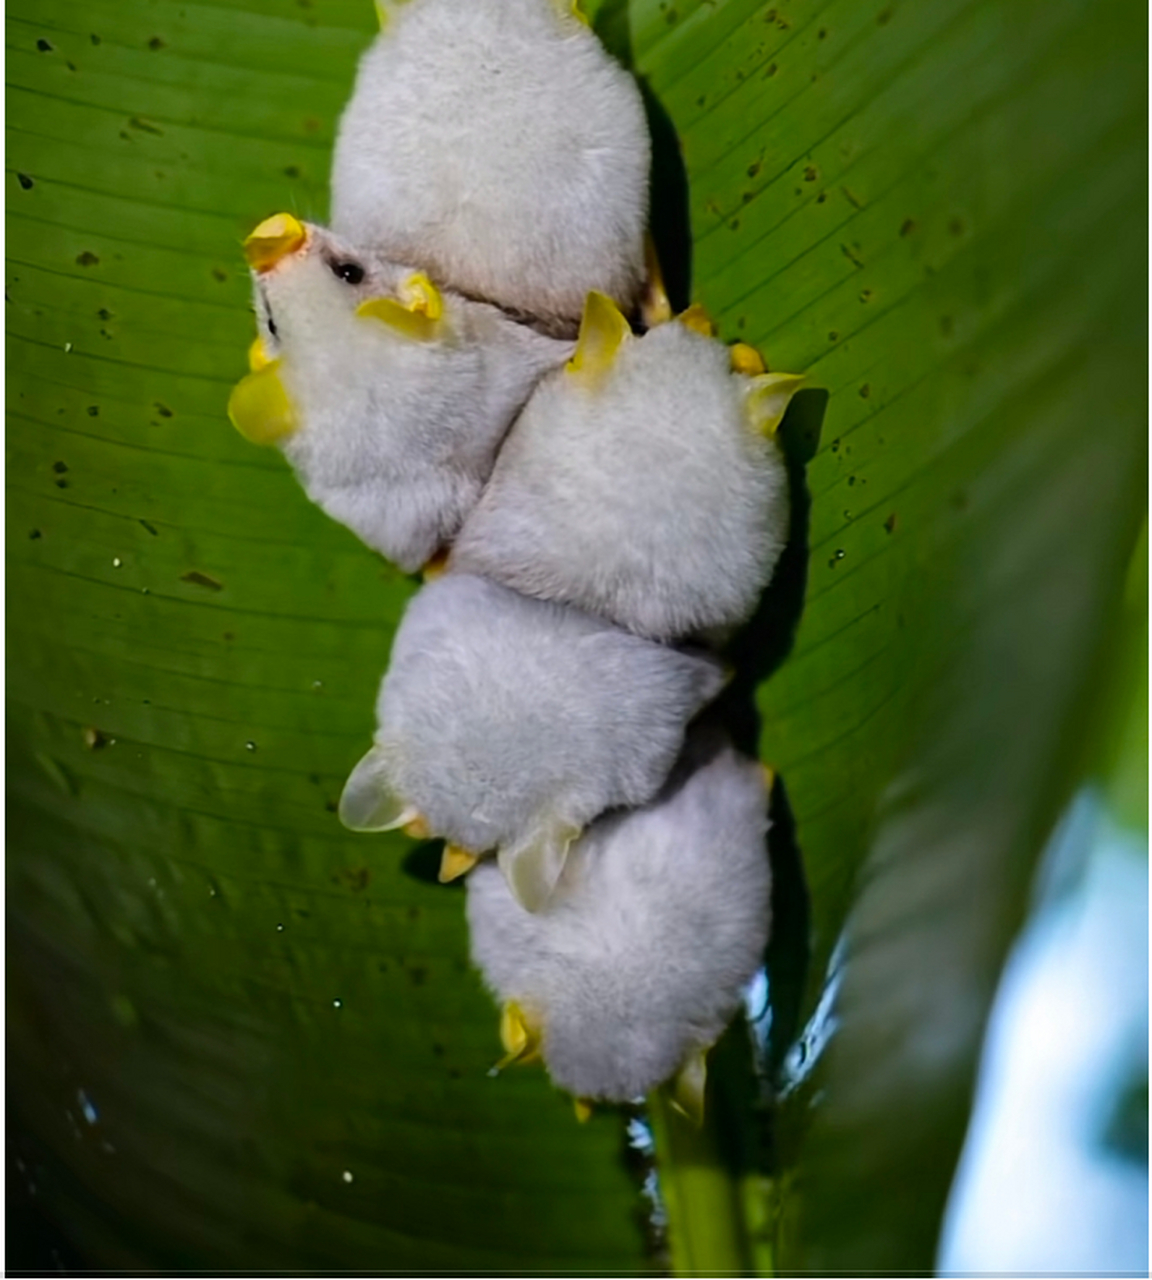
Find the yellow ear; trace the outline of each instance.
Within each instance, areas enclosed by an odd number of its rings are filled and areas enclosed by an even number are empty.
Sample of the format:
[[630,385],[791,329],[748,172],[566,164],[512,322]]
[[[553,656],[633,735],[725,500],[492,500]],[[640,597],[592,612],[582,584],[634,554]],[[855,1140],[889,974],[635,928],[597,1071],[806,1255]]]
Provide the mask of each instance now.
[[503,1006],[500,1022],[500,1037],[506,1053],[496,1066],[496,1070],[501,1070],[515,1062],[526,1064],[536,1061],[540,1056],[540,1033],[515,1001],[509,1001]]
[[410,309],[392,298],[375,298],[362,303],[357,309],[358,316],[380,321],[397,333],[412,340],[423,342],[434,340],[439,335],[439,323],[422,311]]
[[421,817],[415,807],[406,803],[392,790],[388,776],[388,756],[379,745],[375,744],[355,766],[344,787],[339,803],[338,812],[341,823],[350,830],[369,832],[407,829]]
[[424,272],[416,272],[407,277],[400,287],[399,294],[401,303],[410,311],[422,314],[434,321],[441,318],[443,311],[442,295]]
[[471,852],[451,843],[445,843],[438,874],[439,883],[449,883],[468,873],[479,862],[479,857]]
[[690,1054],[671,1083],[671,1105],[698,1127],[702,1126],[704,1115],[706,1080],[707,1076],[706,1049],[700,1048]]
[[272,358],[268,355],[261,336],[257,336],[248,349],[248,365],[251,372],[258,372],[272,363]]
[[715,328],[713,322],[706,309],[699,303],[693,303],[675,318],[683,325],[693,331],[709,338],[714,336]]
[[567,371],[596,380],[610,369],[622,344],[631,337],[631,329],[626,319],[612,300],[600,292],[590,291],[586,298],[576,350],[566,366]]
[[236,429],[250,442],[261,445],[271,445],[291,435],[298,427],[292,404],[278,375],[281,362],[276,360],[247,375],[232,390],[228,404],[228,415]]
[[791,398],[805,381],[805,376],[780,373],[768,373],[753,377],[745,398],[745,412],[751,426],[763,435],[770,437],[774,435],[783,417]]
[[646,326],[651,328],[668,321],[672,318],[672,309],[667,293],[655,244],[650,232],[645,232],[644,250],[646,281],[641,304],[641,316]]
[[301,222],[289,213],[280,213],[266,219],[257,226],[244,241],[244,253],[251,267],[260,272],[268,271],[286,256],[300,249],[306,242],[307,230]]
[[732,371],[750,376],[760,375],[766,373],[766,366],[759,352],[747,343],[737,342],[730,347],[730,362]]

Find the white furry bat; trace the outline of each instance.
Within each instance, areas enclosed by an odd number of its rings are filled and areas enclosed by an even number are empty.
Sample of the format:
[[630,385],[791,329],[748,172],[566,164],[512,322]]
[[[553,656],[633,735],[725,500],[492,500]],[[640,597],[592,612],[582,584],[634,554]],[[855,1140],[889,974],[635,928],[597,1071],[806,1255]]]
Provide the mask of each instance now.
[[245,243],[253,275],[260,337],[253,348],[252,371],[233,391],[228,410],[237,428],[251,441],[277,444],[291,462],[310,499],[407,572],[417,569],[450,539],[477,498],[508,425],[541,375],[567,358],[573,344],[544,336],[508,318],[499,309],[438,290],[424,274],[355,249],[326,230],[281,213],[259,225]]
[[[665,323],[637,339],[610,300],[593,293],[588,299],[575,356],[540,383],[507,437],[485,491],[459,533],[450,558],[453,567],[493,578],[525,594],[565,602],[651,638],[669,639],[737,625],[749,617],[787,539],[789,506],[786,469],[773,433],[802,378],[787,374],[738,372],[728,348],[679,322]],[[746,365],[756,354],[741,345],[734,359]]]
[[467,905],[473,959],[503,1007],[502,1034],[511,1059],[541,1055],[555,1083],[583,1099],[632,1100],[675,1074],[682,1103],[692,1112],[703,1106],[704,1055],[736,1011],[742,988],[760,964],[768,936],[770,872],[764,838],[768,827],[766,771],[724,746],[700,753],[701,736],[694,732],[689,754],[705,754],[684,777],[682,769],[651,803],[634,811],[602,817],[574,844],[548,908],[534,915],[521,910],[494,867],[482,863],[469,876]]
[[609,56],[568,0],[408,0],[378,5],[383,29],[361,60],[355,87],[340,124],[332,169],[332,226],[355,242],[377,246],[396,259],[418,263],[461,292],[541,317],[577,320],[587,290],[599,289],[630,309],[642,280],[650,144],[640,96],[632,77]]
[[543,906],[560,873],[570,842],[604,809],[646,802],[664,782],[681,747],[689,718],[722,687],[724,675],[715,661],[648,642],[567,607],[524,598],[498,585],[467,575],[448,574],[425,586],[411,603],[394,638],[390,667],[379,691],[375,744],[350,775],[340,802],[341,821],[354,830],[387,830],[418,822],[418,831],[441,836],[474,856],[494,849],[514,894],[529,911]]

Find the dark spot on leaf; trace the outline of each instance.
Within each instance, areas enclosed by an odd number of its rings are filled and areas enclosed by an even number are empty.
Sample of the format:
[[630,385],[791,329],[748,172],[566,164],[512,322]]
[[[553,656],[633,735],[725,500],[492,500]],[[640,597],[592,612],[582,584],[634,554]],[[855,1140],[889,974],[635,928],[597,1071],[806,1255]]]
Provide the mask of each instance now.
[[85,250],[78,255],[75,260],[77,264],[86,267],[96,265],[101,261],[98,256],[90,251]]
[[173,416],[173,411],[161,402],[157,401],[154,402],[154,406],[161,417],[170,418]]
[[868,303],[872,297],[872,290],[867,288],[862,290],[859,296],[860,303]]
[[148,521],[141,518],[139,522],[146,531],[153,536],[158,536],[158,529]]
[[114,314],[105,308],[102,308],[97,311],[98,318],[106,321],[111,319]]
[[445,1053],[445,1049],[443,1045],[437,1042],[434,1042],[431,1047],[434,1055],[441,1058]]
[[949,220],[948,227],[949,231],[954,235],[959,236],[965,231],[965,225],[962,219],[958,216],[954,216]]
[[769,23],[775,21],[778,12],[774,9],[769,9],[765,15],[765,21]]
[[219,268],[213,268],[211,272],[213,278],[219,282],[225,282],[228,278],[226,272]]
[[734,231],[738,229],[740,225],[740,221],[739,218],[734,218],[729,224],[729,228]]
[[831,342],[837,342],[839,335],[837,331],[830,331],[828,335],[828,340]]
[[428,975],[427,969],[423,967],[413,967],[409,972],[409,978],[414,986],[422,986],[426,980]]
[[667,14],[665,20],[668,25],[674,25],[678,19],[678,14],[675,9],[671,9]]
[[42,52],[49,52],[54,50],[54,47],[47,39],[41,38],[37,40],[36,45],[37,49]]
[[901,224],[900,233],[901,237],[905,237],[911,234],[916,228],[916,224],[914,220],[909,217]]
[[53,465],[53,471],[58,474],[65,474],[69,469],[66,463],[62,461],[56,461]]
[[895,512],[892,512],[884,522],[884,529],[890,534],[895,530],[897,523],[897,516]]
[[101,37],[97,34],[94,33],[90,34],[90,42],[95,46],[101,44]]
[[825,28],[821,28],[818,32],[818,40],[824,40],[827,35],[827,31]]
[[293,164],[285,167],[283,173],[287,176],[294,179],[300,177],[301,172],[298,166]]
[[17,173],[18,182],[22,189],[27,190],[31,189],[34,185],[33,179],[29,176],[23,173]]
[[765,71],[765,78],[771,78],[777,73],[777,64],[771,63]]
[[746,316],[740,316],[737,321],[737,327],[741,330],[745,329],[746,325]]
[[939,323],[941,334],[946,337],[952,336],[954,326],[952,317],[948,316],[942,316]]
[[66,61],[66,68],[74,73],[77,69],[76,65],[70,61]]
[[[179,579],[190,584],[200,586],[213,591],[219,591],[223,589],[223,584],[213,577],[198,570],[186,571]],[[226,633],[224,639],[231,639],[230,635]]]
[[826,202],[827,197],[827,193],[822,191],[817,197],[817,203],[823,204],[822,203]]
[[69,487],[69,483],[66,479],[60,478],[55,481],[55,483],[58,488],[65,489]]
[[461,1078],[461,1071],[457,1068],[450,1068],[448,1072],[449,1077],[454,1080],[457,1080]]
[[132,141],[130,136],[126,131],[121,130],[119,134],[120,138],[127,141]]
[[832,452],[838,452],[840,445],[840,441],[837,437],[837,439],[833,440],[830,446]]
[[892,14],[892,8],[886,8],[877,15],[877,21],[878,25],[882,26],[886,25],[891,20]]
[[91,405],[87,407],[87,414],[90,416],[95,417],[99,415],[99,407],[96,405]]
[[854,486],[856,481],[856,476],[849,476],[847,482],[849,486]]
[[232,642],[235,638],[234,633],[228,632],[224,632],[222,637],[225,642]]
[[742,203],[747,204],[754,198],[755,193],[751,191],[742,192]]
[[846,245],[841,245],[841,251],[853,264],[859,268],[863,267],[863,262],[850,246]]
[[303,121],[303,130],[310,133],[318,131],[320,127],[320,121],[312,116]]
[[166,41],[159,36],[153,36],[147,43],[149,49],[156,51],[166,47]]
[[807,182],[813,182],[817,180],[818,172],[814,166],[807,166],[804,171],[804,180]]
[[128,120],[129,127],[145,132],[163,137],[163,129],[149,121],[139,116],[134,116]]
[[410,920],[415,920],[419,918],[420,910],[417,906],[410,906],[407,910],[406,916]]
[[859,394],[861,398],[868,399],[870,396],[870,385],[867,382],[860,387],[858,394]]
[[747,176],[750,178],[754,178],[760,173],[762,166],[762,162],[759,159],[748,166],[747,171]]
[[30,531],[29,536],[30,540],[37,540],[42,537],[41,530],[34,528]]
[[859,209],[863,208],[863,203],[851,190],[846,187],[842,187],[841,190],[845,197],[855,208]]

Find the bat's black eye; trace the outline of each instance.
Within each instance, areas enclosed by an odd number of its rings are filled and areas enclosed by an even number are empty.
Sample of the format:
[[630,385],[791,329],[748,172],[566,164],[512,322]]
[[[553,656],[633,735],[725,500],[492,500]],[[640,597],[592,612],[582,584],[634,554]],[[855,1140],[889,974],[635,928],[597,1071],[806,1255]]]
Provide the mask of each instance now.
[[357,285],[363,281],[365,273],[363,268],[357,263],[350,261],[339,261],[331,264],[331,270],[339,278],[352,285]]

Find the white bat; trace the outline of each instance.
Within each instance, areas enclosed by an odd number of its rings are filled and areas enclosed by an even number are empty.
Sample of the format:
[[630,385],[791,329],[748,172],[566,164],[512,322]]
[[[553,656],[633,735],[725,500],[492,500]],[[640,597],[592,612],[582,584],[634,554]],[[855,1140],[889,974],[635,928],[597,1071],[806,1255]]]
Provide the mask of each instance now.
[[600,289],[630,310],[644,275],[643,238],[647,212],[650,143],[641,98],[633,78],[610,57],[569,0],[399,0],[379,5],[382,31],[361,60],[354,91],[340,122],[331,176],[333,228],[355,242],[379,246],[397,260],[415,262],[461,292],[539,317],[577,321],[587,291]]
[[507,437],[485,491],[457,536],[450,563],[459,570],[488,576],[525,594],[572,604],[645,636],[665,640],[732,627],[749,618],[787,539],[789,508],[786,468],[773,433],[802,377],[777,373],[744,373],[759,360],[747,345],[730,349],[681,322],[664,323],[637,339],[617,307],[595,292],[587,301],[575,356],[540,383]]
[[477,498],[508,426],[541,375],[570,355],[573,344],[545,336],[494,308],[436,288],[425,274],[353,248],[327,230],[281,214],[262,222],[245,242],[254,280],[259,336],[252,353],[253,371],[234,389],[228,409],[234,423],[248,439],[281,447],[311,500],[406,572],[416,570],[450,539]]
[[522,910],[493,866],[479,864],[466,882],[472,956],[497,999],[503,1003],[502,1033],[509,1060],[542,1057],[555,1083],[583,1100],[630,1100],[675,1076],[681,1104],[693,1114],[702,1109],[704,1055],[736,1012],[743,987],[758,968],[768,939],[770,872],[766,846],[768,785],[763,767],[738,757],[731,748],[693,733],[686,756],[697,756],[648,806],[600,818],[574,844],[547,909],[533,915]]
[[538,910],[546,901],[562,869],[569,844],[589,822],[608,808],[643,804],[663,785],[682,745],[687,722],[724,684],[724,673],[714,660],[651,643],[568,607],[527,599],[483,579],[449,573],[425,586],[412,601],[395,636],[390,666],[380,689],[374,745],[348,778],[340,804],[341,821],[354,830],[388,830],[417,823],[416,832],[441,836],[471,856],[495,850],[513,893],[528,910]]

